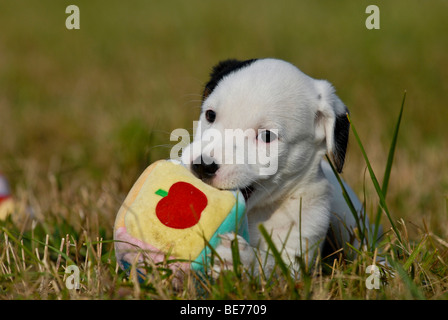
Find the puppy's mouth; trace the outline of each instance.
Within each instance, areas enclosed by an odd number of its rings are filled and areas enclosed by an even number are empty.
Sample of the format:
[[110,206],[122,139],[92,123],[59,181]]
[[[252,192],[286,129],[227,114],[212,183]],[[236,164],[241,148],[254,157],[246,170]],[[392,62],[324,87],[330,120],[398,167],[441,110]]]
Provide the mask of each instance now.
[[252,185],[250,185],[245,187],[240,189],[240,190],[244,197],[246,202],[248,201],[248,200],[255,190],[255,187]]

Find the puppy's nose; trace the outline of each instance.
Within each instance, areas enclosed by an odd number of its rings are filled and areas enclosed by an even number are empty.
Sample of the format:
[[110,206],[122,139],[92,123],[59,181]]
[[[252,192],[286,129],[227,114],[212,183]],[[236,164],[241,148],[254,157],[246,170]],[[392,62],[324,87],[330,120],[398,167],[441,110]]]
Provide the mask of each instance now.
[[219,169],[219,165],[214,162],[212,158],[205,156],[202,155],[193,161],[192,168],[194,172],[200,179],[209,178],[213,177],[218,169]]

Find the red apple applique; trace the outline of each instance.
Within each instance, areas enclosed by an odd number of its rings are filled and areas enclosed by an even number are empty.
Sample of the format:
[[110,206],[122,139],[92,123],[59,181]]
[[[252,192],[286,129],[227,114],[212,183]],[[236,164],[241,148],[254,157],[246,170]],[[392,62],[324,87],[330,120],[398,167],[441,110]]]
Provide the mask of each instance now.
[[200,219],[201,214],[207,205],[208,201],[205,194],[191,184],[186,182],[175,182],[170,188],[168,192],[162,189],[157,190],[156,194],[163,197],[158,203],[156,207],[156,215],[160,221],[160,222],[169,227],[177,229],[183,229],[191,227],[197,224]]

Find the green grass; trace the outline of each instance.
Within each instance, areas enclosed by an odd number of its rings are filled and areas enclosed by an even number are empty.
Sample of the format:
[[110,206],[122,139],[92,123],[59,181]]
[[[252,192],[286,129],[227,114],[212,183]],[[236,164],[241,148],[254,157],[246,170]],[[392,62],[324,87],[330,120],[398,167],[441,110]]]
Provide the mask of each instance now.
[[[284,2],[280,4],[267,1],[224,2],[184,1],[134,1],[132,5],[110,0],[107,5],[89,1],[77,1],[81,14],[81,31],[68,31],[65,27],[67,1],[44,0],[37,2],[4,1],[0,4],[0,171],[8,177],[18,207],[13,216],[0,224],[0,299],[298,299],[448,299],[448,170],[445,153],[448,149],[447,110],[448,84],[446,21],[446,1],[434,0],[424,4],[416,0],[399,0],[380,3],[382,29],[370,31],[364,27],[366,2],[354,1]],[[277,57],[291,61],[312,77],[329,79],[349,108],[356,133],[352,132],[343,177],[360,196],[372,221],[380,221],[388,232],[377,245],[382,250],[352,248],[360,253],[354,260],[321,260],[298,281],[284,271],[284,263],[277,258],[278,276],[260,280],[249,276],[238,266],[214,282],[190,275],[180,290],[173,288],[170,274],[164,266],[149,266],[152,276],[140,284],[117,268],[112,240],[113,223],[118,209],[136,178],[149,163],[169,156],[171,131],[176,128],[191,129],[199,110],[201,89],[214,63],[228,58]],[[396,277],[384,270],[380,290],[366,289],[366,269],[376,255],[386,256]],[[66,289],[66,267],[72,264],[80,268],[81,290]],[[403,114],[400,109],[404,90],[407,94]]]

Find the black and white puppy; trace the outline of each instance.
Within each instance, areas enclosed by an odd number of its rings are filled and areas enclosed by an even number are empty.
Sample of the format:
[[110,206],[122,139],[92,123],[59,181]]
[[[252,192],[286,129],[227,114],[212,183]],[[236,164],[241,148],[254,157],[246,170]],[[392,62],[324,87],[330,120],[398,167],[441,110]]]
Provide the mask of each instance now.
[[[292,271],[297,271],[299,267],[297,256],[311,263],[318,249],[322,250],[331,223],[338,244],[349,240],[350,231],[356,226],[354,218],[344,200],[340,186],[329,165],[323,158],[327,152],[338,171],[342,172],[349,135],[348,111],[329,82],[311,78],[290,63],[275,59],[255,59],[245,61],[225,60],[214,67],[209,81],[205,86],[198,129],[191,145],[184,150],[182,160],[191,171],[206,182],[219,189],[240,189],[246,198],[250,245],[239,236],[240,257],[243,264],[250,268],[257,261],[264,261],[264,271],[270,271],[275,263],[269,256],[256,258],[257,253],[267,251],[268,247],[257,226],[263,224],[283,258],[290,266]],[[210,131],[219,132],[225,137],[225,131],[230,129],[256,133],[246,135],[244,140],[223,142],[216,139],[205,138]],[[242,151],[243,161],[222,161],[227,153],[237,153],[243,149],[268,155],[268,161],[248,161],[248,151]],[[229,242],[237,236],[229,233],[223,240],[217,251],[221,258],[232,264],[232,255]],[[361,204],[351,189],[346,186],[357,210],[361,212]],[[193,148],[198,142],[202,147]]]

